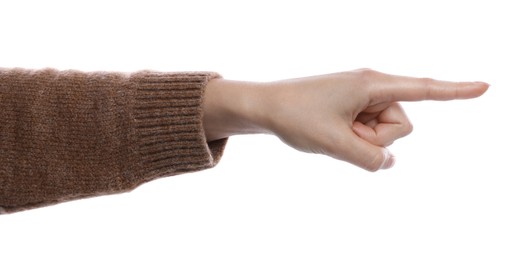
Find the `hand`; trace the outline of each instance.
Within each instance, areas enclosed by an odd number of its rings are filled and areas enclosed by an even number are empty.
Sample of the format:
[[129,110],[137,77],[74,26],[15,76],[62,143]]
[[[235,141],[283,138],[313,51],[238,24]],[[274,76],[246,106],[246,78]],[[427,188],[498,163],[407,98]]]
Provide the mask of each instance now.
[[270,133],[276,135],[287,144],[301,151],[323,154],[351,163],[370,171],[389,168],[394,164],[394,158],[386,148],[396,140],[409,134],[412,130],[412,126],[398,101],[440,100],[462,99],[478,97],[486,91],[489,85],[482,82],[449,82],[423,78],[415,78],[390,75],[367,69],[265,83],[240,82],[221,80],[212,80],[207,87],[204,108],[204,126],[208,140],[223,138],[234,134],[255,133]]

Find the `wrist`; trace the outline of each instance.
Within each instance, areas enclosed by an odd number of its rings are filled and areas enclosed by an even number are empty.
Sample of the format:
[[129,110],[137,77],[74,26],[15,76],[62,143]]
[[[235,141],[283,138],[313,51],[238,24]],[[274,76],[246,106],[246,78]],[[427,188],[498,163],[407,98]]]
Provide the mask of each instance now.
[[267,106],[268,98],[266,88],[263,83],[234,81],[222,79],[213,79],[207,84],[204,97],[203,108],[203,125],[207,141],[210,141],[225,138],[234,135],[245,134],[268,133],[267,121]]

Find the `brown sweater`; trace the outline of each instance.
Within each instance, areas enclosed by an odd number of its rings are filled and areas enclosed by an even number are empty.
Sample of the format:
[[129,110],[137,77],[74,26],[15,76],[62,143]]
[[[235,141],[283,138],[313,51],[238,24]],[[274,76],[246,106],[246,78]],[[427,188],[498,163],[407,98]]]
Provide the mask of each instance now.
[[0,213],[11,212],[87,197],[130,191],[142,183],[161,177],[205,169],[214,166],[222,155],[226,139],[206,143],[202,125],[202,105],[204,88],[209,80],[220,76],[215,73],[204,72],[188,73],[168,73],[145,71],[129,74],[106,72],[57,71],[53,69],[33,70],[0,68]]

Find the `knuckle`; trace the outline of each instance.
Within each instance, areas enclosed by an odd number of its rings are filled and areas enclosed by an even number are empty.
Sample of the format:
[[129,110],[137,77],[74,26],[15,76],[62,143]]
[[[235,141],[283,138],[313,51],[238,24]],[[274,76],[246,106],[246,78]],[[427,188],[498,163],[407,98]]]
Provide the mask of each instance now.
[[407,134],[411,134],[413,132],[414,128],[413,124],[410,122],[408,122],[406,126],[406,130]]
[[376,76],[380,73],[379,72],[374,70],[370,68],[361,68],[356,71],[360,77],[365,78],[371,78]]
[[360,68],[355,71],[360,72],[373,71],[373,69],[365,67],[364,68]]
[[421,78],[422,86],[423,86],[425,90],[425,94],[424,95],[426,99],[430,98],[432,96],[433,86],[434,86],[436,81],[434,79],[430,78]]
[[362,68],[364,69],[359,69],[354,71],[354,74],[356,78],[356,82],[358,86],[367,87],[371,86],[376,85],[376,83],[379,78],[380,73],[372,69],[368,68]]
[[421,78],[422,83],[424,86],[428,88],[429,87],[433,85],[435,81],[434,79],[425,77],[426,78]]
[[406,123],[402,125],[402,128],[403,136],[410,135],[408,134],[412,133],[413,129],[414,128],[412,123],[410,122],[406,122]]

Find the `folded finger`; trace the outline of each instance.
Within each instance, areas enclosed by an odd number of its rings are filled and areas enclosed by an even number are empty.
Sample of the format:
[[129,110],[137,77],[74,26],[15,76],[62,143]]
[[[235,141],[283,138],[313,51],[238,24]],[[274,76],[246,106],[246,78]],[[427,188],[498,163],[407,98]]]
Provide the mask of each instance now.
[[391,144],[396,140],[409,134],[412,130],[412,126],[402,107],[397,103],[393,103],[386,109],[379,114],[376,125],[371,125],[356,120],[353,124],[353,131],[361,138],[375,145],[382,146],[387,146]]

